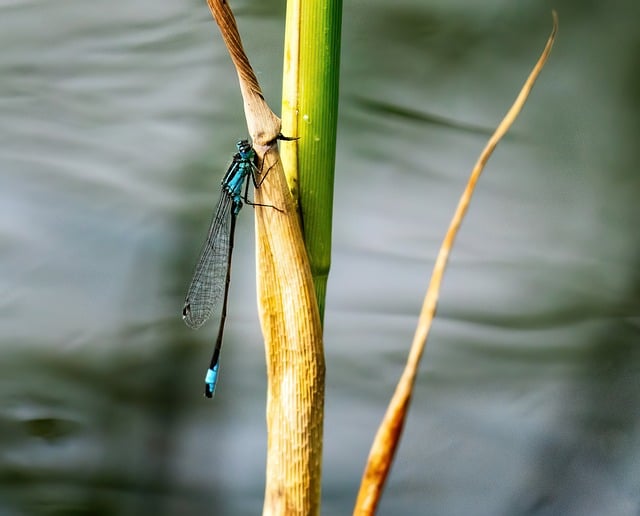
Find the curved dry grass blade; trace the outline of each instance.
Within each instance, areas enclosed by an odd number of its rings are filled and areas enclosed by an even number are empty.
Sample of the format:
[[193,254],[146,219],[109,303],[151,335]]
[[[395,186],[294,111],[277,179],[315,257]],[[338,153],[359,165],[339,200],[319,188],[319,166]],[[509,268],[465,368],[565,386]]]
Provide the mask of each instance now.
[[442,244],[433,270],[406,365],[373,443],[363,477],[354,510],[355,515],[373,515],[377,506],[397,448],[407,414],[417,371],[435,313],[442,279],[455,238],[468,208],[477,182],[484,167],[496,146],[515,120],[522,108],[538,76],[547,60],[554,42],[558,24],[557,14],[553,10],[553,28],[542,54],[524,84],[514,103],[487,143],[472,171],[467,185],[461,197]]
[[226,0],[206,0],[219,27],[238,74],[248,126],[259,161],[260,170],[269,171],[264,181],[255,191],[255,201],[260,204],[274,206],[279,209],[255,208],[258,299],[258,307],[265,344],[268,386],[267,395],[267,465],[263,514],[319,514],[324,396],[324,359],[321,322],[308,258],[297,213],[284,176],[276,139],[280,134],[280,120],[271,110],[263,98],[258,82],[244,51],[233,14]]
[[258,262],[258,292],[260,319],[265,342],[268,386],[267,393],[267,469],[263,515],[301,514],[308,515],[319,514],[320,500],[325,367],[320,316],[301,230],[280,162],[270,152],[265,156],[264,169],[274,167],[262,187],[255,192],[258,203],[263,195],[274,205],[284,210],[285,214],[272,209],[256,209],[256,235]]
[[[260,155],[260,151],[256,146],[267,146],[273,143],[280,132],[281,125],[280,120],[269,107],[264,99],[259,84],[244,50],[235,19],[228,3],[224,0],[207,0],[208,7],[220,29],[221,34],[237,72],[244,103],[245,114],[249,131],[254,146]],[[262,149],[262,156],[267,149]]]

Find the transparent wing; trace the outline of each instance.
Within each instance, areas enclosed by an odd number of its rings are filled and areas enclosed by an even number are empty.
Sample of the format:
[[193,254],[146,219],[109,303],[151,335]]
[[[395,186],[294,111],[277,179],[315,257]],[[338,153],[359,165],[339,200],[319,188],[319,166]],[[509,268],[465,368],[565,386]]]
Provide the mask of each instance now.
[[215,306],[219,306],[223,300],[230,249],[230,226],[232,214],[233,200],[229,194],[223,190],[215,212],[212,219],[207,238],[204,244],[191,282],[189,287],[183,308],[183,318],[186,324],[192,328],[198,328],[210,317]]

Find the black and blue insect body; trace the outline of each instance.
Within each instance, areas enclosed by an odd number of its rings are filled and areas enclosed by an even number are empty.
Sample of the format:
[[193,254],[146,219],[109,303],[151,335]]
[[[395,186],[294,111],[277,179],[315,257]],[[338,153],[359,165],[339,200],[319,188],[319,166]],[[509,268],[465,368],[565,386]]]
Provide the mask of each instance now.
[[188,326],[195,329],[203,325],[210,317],[215,307],[222,305],[218,333],[209,368],[205,377],[205,396],[209,398],[213,397],[218,377],[220,352],[222,347],[227,305],[236,219],[243,205],[243,201],[248,204],[256,206],[269,206],[253,203],[247,199],[250,179],[256,189],[260,187],[267,174],[261,176],[256,164],[256,153],[246,139],[236,143],[237,151],[221,183],[221,195],[210,225],[209,230],[188,291],[182,311],[183,319]]

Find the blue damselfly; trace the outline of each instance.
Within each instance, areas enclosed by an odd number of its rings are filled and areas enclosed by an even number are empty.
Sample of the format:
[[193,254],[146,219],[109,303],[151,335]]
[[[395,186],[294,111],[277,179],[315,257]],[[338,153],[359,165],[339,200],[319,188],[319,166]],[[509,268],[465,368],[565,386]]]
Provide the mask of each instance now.
[[185,323],[192,328],[200,328],[211,315],[215,307],[221,307],[219,328],[209,368],[205,378],[205,396],[211,398],[215,391],[219,368],[219,358],[222,345],[227,306],[236,218],[245,201],[249,205],[275,207],[253,203],[247,199],[250,179],[255,188],[259,188],[267,174],[261,175],[256,165],[256,153],[246,139],[236,143],[237,151],[221,183],[221,195],[210,225],[209,230],[186,297],[182,312]]

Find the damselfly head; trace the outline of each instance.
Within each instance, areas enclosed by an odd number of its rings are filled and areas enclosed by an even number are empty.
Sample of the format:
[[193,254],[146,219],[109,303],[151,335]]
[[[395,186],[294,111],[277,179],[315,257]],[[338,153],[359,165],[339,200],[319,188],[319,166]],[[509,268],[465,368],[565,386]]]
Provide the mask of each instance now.
[[252,146],[249,144],[248,140],[239,140],[236,145],[239,153],[243,159],[252,158],[254,153]]

